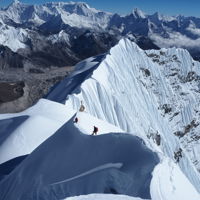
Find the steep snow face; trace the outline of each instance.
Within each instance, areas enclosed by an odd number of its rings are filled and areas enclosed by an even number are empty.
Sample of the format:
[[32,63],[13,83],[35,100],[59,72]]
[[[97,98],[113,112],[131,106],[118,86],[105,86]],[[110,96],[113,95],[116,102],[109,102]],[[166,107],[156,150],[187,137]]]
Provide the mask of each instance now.
[[199,191],[200,180],[199,169],[199,124],[198,120],[199,112],[199,85],[200,65],[198,62],[194,62],[187,51],[180,49],[163,49],[159,51],[143,51],[135,44],[126,39],[122,39],[117,46],[112,48],[108,54],[95,58],[91,58],[78,64],[74,73],[69,77],[58,85],[47,97],[51,100],[65,103],[68,108],[72,106],[76,111],[79,107],[82,99],[88,112],[99,118],[114,124],[124,130],[135,134],[143,138],[148,146],[157,151],[164,152],[164,154],[176,160],[185,174]]
[[[123,133],[112,133],[96,136],[89,136],[83,133],[73,125],[74,116],[52,136],[41,145],[30,155],[8,176],[0,182],[0,199],[8,200],[15,199],[28,199],[32,200],[47,199],[61,199],[72,196],[96,193],[108,193],[125,194],[131,196],[136,196],[150,200],[150,184],[152,177],[151,173],[159,161],[157,154],[148,149],[142,140],[138,137]],[[105,122],[90,117],[94,123],[98,123],[108,131],[112,130],[112,126],[109,127]],[[77,116],[82,120],[87,120],[87,113],[82,116]]]

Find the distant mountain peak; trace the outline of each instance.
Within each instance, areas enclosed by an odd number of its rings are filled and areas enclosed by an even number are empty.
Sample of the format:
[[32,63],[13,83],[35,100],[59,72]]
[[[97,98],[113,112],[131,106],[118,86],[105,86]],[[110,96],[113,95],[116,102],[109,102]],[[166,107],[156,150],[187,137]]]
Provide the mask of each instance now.
[[13,3],[17,4],[20,3],[22,3],[18,0],[14,0]]
[[133,12],[133,15],[137,18],[146,18],[146,14],[141,10],[138,8],[134,8],[132,14]]

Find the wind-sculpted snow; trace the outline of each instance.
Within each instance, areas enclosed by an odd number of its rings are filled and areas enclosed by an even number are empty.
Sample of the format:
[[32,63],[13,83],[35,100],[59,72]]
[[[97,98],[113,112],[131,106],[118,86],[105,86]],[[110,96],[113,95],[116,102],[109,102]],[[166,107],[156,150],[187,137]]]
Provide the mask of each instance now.
[[[186,50],[171,48],[173,49],[164,49],[157,51],[143,51],[135,44],[124,38],[98,63],[92,58],[79,63],[74,73],[59,84],[54,90],[50,92],[47,98],[51,100],[63,103],[68,107],[78,111],[80,105],[80,101],[83,100],[87,112],[103,120],[115,125],[125,131],[133,133],[143,138],[148,146],[154,150],[162,152],[177,162],[183,171],[199,192],[200,191],[199,156],[199,116],[200,111],[199,104],[200,95],[199,90],[200,64],[194,61]],[[72,82],[74,90],[70,90],[66,89]],[[76,81],[77,77],[82,77],[82,83]],[[85,75],[90,68],[88,76]]]
[[89,136],[82,133],[75,127],[72,118],[51,137],[41,145],[29,156],[6,178],[0,184],[0,199],[5,200],[24,200],[61,199],[68,197],[93,193],[104,193],[125,194],[131,196],[135,196],[143,198],[150,198],[150,190],[151,174],[155,166],[159,161],[157,154],[148,149],[140,138],[122,133],[113,133],[96,136]]
[[59,84],[59,87],[56,87],[56,86],[52,88],[53,92],[50,91],[49,94],[47,94],[46,98],[51,100],[54,101],[61,103],[65,102],[66,98],[67,95],[75,92],[76,93],[80,92],[79,90],[79,86],[89,77],[91,76],[93,71],[98,67],[99,63],[105,56],[106,55],[98,55],[100,56],[93,57],[86,60],[77,65],[76,69],[77,69],[73,74],[73,75],[68,78],[67,78]]

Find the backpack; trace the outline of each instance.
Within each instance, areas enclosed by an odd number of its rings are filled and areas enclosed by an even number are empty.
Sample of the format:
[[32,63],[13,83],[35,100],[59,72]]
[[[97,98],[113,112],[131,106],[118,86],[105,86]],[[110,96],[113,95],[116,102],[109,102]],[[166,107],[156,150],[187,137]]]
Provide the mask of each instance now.
[[98,132],[98,128],[96,127],[94,127],[94,132]]

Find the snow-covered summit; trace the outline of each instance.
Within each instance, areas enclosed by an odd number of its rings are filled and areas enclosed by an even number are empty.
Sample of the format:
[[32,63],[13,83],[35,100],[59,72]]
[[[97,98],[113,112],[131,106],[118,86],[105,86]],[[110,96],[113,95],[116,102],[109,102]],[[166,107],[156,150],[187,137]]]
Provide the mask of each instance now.
[[138,8],[134,8],[132,12],[134,16],[134,17],[139,18],[145,18],[146,16],[146,15],[143,11]]

